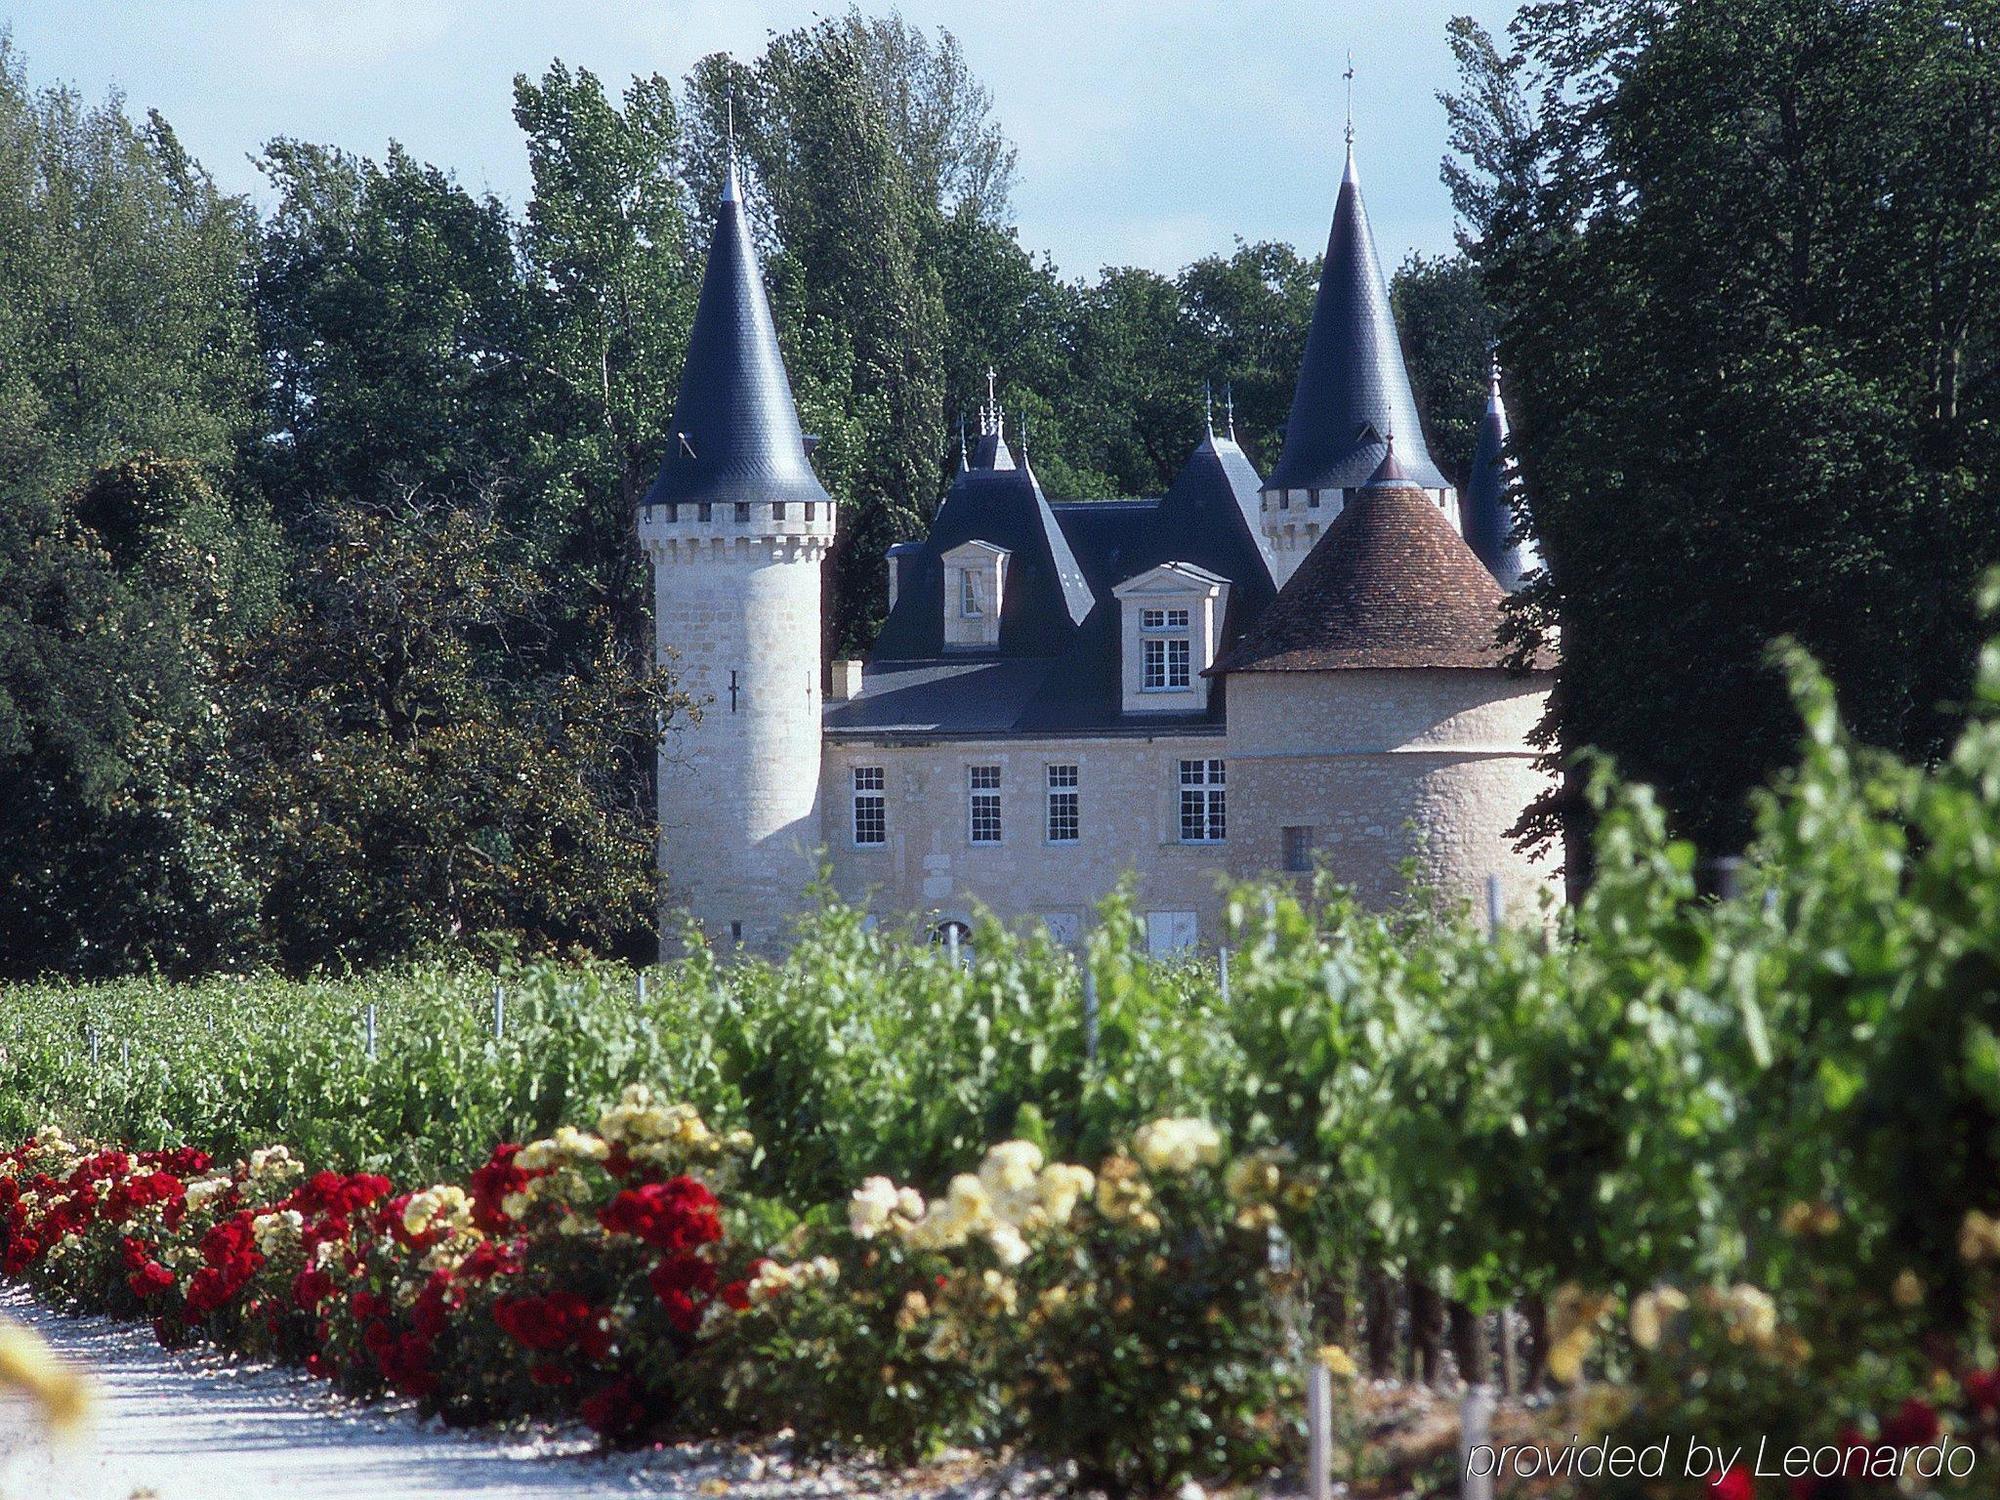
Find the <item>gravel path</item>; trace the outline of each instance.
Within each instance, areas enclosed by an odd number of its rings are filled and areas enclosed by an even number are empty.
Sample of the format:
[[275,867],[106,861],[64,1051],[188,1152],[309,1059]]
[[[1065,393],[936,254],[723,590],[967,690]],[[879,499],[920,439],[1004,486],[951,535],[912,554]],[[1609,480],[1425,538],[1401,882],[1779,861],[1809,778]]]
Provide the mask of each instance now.
[[408,1405],[348,1403],[297,1370],[232,1361],[210,1350],[162,1351],[146,1326],[52,1312],[19,1287],[0,1288],[0,1313],[37,1329],[59,1353],[91,1371],[94,1415],[86,1430],[53,1440],[18,1406],[0,1403],[0,1500],[215,1500],[224,1496],[308,1500],[598,1500],[635,1495],[797,1500],[808,1496],[969,1498],[1002,1489],[1002,1476],[944,1472],[896,1478],[864,1470],[795,1471],[781,1455],[711,1444],[632,1455],[600,1456],[585,1436],[565,1433],[513,1434],[456,1431],[419,1421]]

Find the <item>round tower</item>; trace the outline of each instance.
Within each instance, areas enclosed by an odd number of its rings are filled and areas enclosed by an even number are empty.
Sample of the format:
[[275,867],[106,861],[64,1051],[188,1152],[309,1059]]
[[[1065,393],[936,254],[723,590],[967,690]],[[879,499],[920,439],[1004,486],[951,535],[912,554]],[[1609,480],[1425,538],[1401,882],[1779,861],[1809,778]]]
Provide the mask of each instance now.
[[665,459],[640,508],[637,531],[654,573],[658,657],[699,707],[699,717],[671,729],[658,758],[660,863],[667,887],[663,950],[678,945],[677,910],[693,914],[712,945],[775,953],[817,870],[821,716],[822,567],[835,532],[835,506],[811,468],[758,266],[733,160],[717,216]]

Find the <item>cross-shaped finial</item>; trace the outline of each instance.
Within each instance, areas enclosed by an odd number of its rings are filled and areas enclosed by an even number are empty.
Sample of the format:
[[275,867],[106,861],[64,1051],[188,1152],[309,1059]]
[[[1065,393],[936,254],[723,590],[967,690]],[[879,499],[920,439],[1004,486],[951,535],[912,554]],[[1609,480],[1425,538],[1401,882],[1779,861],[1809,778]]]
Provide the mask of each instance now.
[[1355,74],[1352,53],[1350,48],[1347,58],[1348,65],[1343,75],[1346,81],[1346,124],[1345,137],[1347,145],[1351,148],[1354,139],[1353,116],[1353,81]]

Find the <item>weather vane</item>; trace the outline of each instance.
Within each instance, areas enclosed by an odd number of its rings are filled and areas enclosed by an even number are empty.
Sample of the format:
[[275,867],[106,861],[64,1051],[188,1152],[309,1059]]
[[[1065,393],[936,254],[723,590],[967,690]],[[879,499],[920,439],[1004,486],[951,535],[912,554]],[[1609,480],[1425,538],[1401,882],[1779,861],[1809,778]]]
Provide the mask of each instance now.
[[1346,122],[1345,137],[1347,145],[1351,148],[1354,139],[1353,116],[1353,81],[1355,73],[1351,48],[1347,56],[1348,65],[1343,75],[1346,81]]

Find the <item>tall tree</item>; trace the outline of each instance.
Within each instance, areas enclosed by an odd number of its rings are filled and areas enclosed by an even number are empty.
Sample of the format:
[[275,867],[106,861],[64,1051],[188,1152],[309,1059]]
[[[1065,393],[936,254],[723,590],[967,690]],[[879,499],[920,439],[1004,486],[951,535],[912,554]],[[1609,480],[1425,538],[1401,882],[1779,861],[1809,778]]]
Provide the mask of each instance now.
[[1495,327],[1476,266],[1466,256],[1428,257],[1413,251],[1391,277],[1390,294],[1419,411],[1423,417],[1431,452],[1449,477],[1463,489],[1467,482],[1488,389]]
[[659,76],[633,80],[615,106],[596,77],[557,62],[537,81],[516,77],[514,114],[527,142],[534,186],[522,239],[530,277],[529,373],[536,392],[535,527],[580,596],[609,606],[628,639],[643,635],[645,589],[633,532],[633,514],[658,464],[690,330],[697,284],[682,168],[683,139],[671,85]]
[[[1592,1],[1524,9],[1505,57],[1465,22],[1454,32],[1465,84],[1451,102],[1459,204],[1499,320],[1516,440],[1549,574],[1525,603],[1528,632],[1561,626],[1563,658],[1550,733],[1563,748],[1596,744],[1660,788],[1691,831],[1716,847],[1736,844],[1745,830],[1744,793],[1790,759],[1797,725],[1764,651],[1775,636],[1796,636],[1828,667],[1862,736],[1923,759],[1944,752],[1980,640],[1972,582],[2000,553],[2000,7],[1989,0],[1900,0],[1860,7],[1829,0],[1752,0],[1639,7]],[[1527,75],[1542,79],[1532,110],[1516,86]]]
[[649,759],[663,727],[687,705],[661,674],[599,621],[596,649],[580,668],[535,672],[550,619],[550,591],[489,516],[472,507],[375,509],[339,502],[327,514],[330,538],[309,557],[292,604],[234,656],[231,685],[240,705],[231,736],[239,812],[263,874],[262,917],[282,959],[293,968],[365,965],[398,959],[487,933],[505,933],[543,951],[574,944],[651,955],[657,896],[652,819],[635,766]]
[[269,592],[270,559],[254,507],[218,488],[251,419],[256,380],[248,299],[248,206],[219,194],[157,116],[135,125],[116,98],[87,109],[71,91],[30,89],[18,54],[0,37],[0,788],[0,970],[14,975],[52,969],[99,974],[155,966],[180,972],[248,957],[248,890],[216,807],[225,785],[211,756],[221,731],[212,672],[218,645]]
[[269,379],[268,432],[257,452],[257,470],[277,514],[307,539],[324,535],[316,517],[334,500],[353,499],[379,504],[409,493],[443,505],[487,494],[521,497],[521,456],[529,443],[523,290],[510,216],[497,198],[475,199],[439,169],[418,163],[393,142],[381,164],[331,149],[280,139],[269,144],[260,162],[279,199],[264,229],[257,273],[257,316]]

